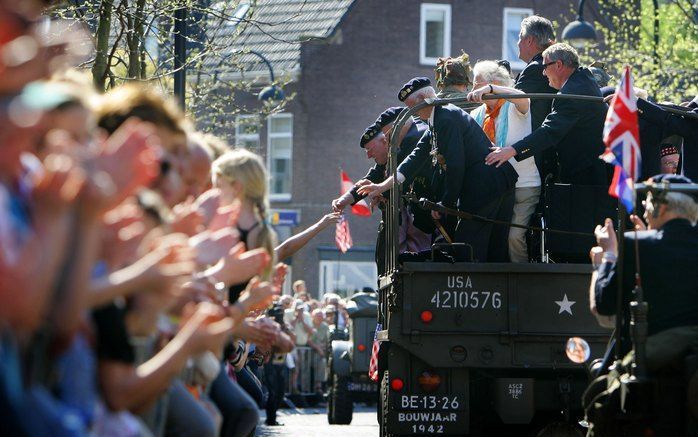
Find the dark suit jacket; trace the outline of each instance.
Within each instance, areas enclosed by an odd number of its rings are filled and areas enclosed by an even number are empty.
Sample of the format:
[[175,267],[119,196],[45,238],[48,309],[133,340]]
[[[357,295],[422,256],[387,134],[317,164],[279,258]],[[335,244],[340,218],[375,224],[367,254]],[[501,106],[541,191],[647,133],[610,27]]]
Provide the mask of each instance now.
[[[678,135],[684,138],[681,160],[682,159],[683,174],[694,181],[698,179],[698,121],[665,111],[661,107],[642,99],[638,99],[638,108],[641,125],[642,162],[643,176],[650,177],[659,173],[660,153],[660,140],[671,135]],[[644,131],[651,132],[653,141],[649,142],[642,138],[643,130],[642,125],[647,125]],[[692,113],[696,114],[698,111],[694,109]]]
[[[605,147],[602,138],[603,127],[607,111],[607,105],[600,102],[554,99],[551,112],[545,119],[540,127],[526,137],[511,146],[517,151],[516,159],[520,161],[552,147],[557,148],[560,182],[584,185],[603,185],[608,183],[605,165],[599,158]],[[590,71],[585,68],[580,68],[572,74],[559,92],[561,94],[577,94],[601,97],[600,90]]]
[[[457,207],[462,210],[473,212],[510,190],[514,188],[518,175],[510,164],[506,163],[498,168],[485,164],[485,158],[488,154],[491,143],[480,127],[468,113],[452,104],[435,107],[433,129],[436,134],[438,153],[444,162],[446,168],[436,163],[432,187],[436,200],[449,207]],[[432,131],[427,131],[412,152],[397,168],[408,180],[415,175],[425,162],[430,166],[433,162],[430,154],[432,147]]]
[[[650,335],[673,327],[698,325],[698,237],[698,229],[685,219],[675,219],[668,222],[659,230],[638,232],[638,244],[640,256],[640,268],[644,299],[649,303],[648,322]],[[605,263],[600,268],[595,288],[596,305],[599,313],[605,315],[612,315],[616,313],[617,280],[615,264]],[[623,272],[623,290],[626,315],[628,303],[631,299],[635,272],[635,257],[634,232],[625,233]]]
[[[528,93],[545,93],[556,94],[558,91],[550,86],[547,78],[543,74],[543,59],[541,53],[533,57],[533,58],[519,74],[516,79],[515,88]],[[552,100],[542,99],[532,99],[530,105],[532,130],[538,129],[551,111]]]
[[[547,77],[543,76],[543,59],[541,54],[537,54],[516,77],[515,88],[527,93],[543,93],[556,94],[558,91],[550,86]],[[532,131],[539,128],[551,110],[552,100],[544,99],[531,99],[530,106]],[[555,150],[551,150],[535,153],[534,158],[540,175],[544,179],[547,174],[556,174],[556,159]]]

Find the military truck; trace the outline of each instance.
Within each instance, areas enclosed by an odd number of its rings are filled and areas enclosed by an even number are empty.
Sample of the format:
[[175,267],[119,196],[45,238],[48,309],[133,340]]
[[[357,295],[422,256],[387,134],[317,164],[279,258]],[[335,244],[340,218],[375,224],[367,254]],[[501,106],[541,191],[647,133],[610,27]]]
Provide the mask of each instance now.
[[[349,317],[348,338],[331,340],[327,366],[329,387],[328,400],[328,423],[333,424],[350,424],[352,419],[354,402],[376,402],[378,397],[378,385],[368,378],[369,364],[376,327],[377,307],[377,293],[359,292],[349,298],[346,307]],[[335,333],[334,338],[339,337]]]
[[[378,414],[381,436],[450,434],[455,435],[535,435],[543,428],[550,430],[561,424],[562,433],[553,432],[546,435],[582,435],[576,423],[583,418],[580,399],[589,381],[586,368],[567,359],[565,348],[569,336],[583,336],[591,346],[591,357],[601,357],[609,338],[609,331],[600,327],[588,309],[588,290],[592,267],[584,264],[511,264],[426,262],[398,262],[398,219],[405,200],[397,185],[386,215],[385,274],[379,278],[379,321],[384,328],[376,334],[381,343],[378,364],[380,379],[380,396]],[[418,110],[418,106],[401,114],[393,131],[399,132],[404,120]],[[395,145],[391,139],[390,170],[396,169]]]
[[581,419],[581,396],[588,383],[587,370],[567,360],[564,346],[570,336],[581,335],[590,343],[592,357],[603,355],[609,332],[599,327],[587,307],[590,267],[581,265],[438,263],[403,263],[401,270],[382,279],[380,293],[386,329],[377,334],[382,341],[379,364],[381,436],[413,434],[469,434],[471,430],[511,425],[545,424],[556,421],[574,421]]

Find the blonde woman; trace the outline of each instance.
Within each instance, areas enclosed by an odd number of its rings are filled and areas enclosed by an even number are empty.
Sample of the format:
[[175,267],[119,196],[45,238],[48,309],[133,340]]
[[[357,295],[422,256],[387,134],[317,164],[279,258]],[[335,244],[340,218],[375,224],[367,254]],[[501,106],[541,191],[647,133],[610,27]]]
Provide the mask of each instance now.
[[[473,89],[468,96],[469,100],[484,103],[470,114],[482,128],[494,146],[501,148],[512,144],[531,133],[530,102],[527,98],[505,100],[501,99],[483,100],[482,96],[486,94],[522,94],[522,91],[513,88],[513,82],[506,67],[494,61],[480,61],[474,67],[474,78]],[[517,162],[513,157],[509,160],[519,176],[515,186],[515,201],[512,219],[513,224],[528,225],[539,201],[541,189],[541,179],[533,157]],[[510,228],[508,238],[510,261],[515,262],[525,262],[529,260],[525,237],[525,230],[520,228]]]
[[[221,191],[221,206],[239,203],[239,214],[236,226],[240,236],[240,241],[245,243],[247,251],[263,247],[271,259],[262,275],[264,280],[271,280],[271,274],[274,263],[274,249],[276,245],[276,235],[267,220],[267,212],[269,207],[268,196],[268,175],[260,156],[243,149],[235,149],[227,152],[214,161],[212,168],[212,184]],[[239,284],[231,287],[229,301],[234,302],[239,294],[245,288],[245,284]]]

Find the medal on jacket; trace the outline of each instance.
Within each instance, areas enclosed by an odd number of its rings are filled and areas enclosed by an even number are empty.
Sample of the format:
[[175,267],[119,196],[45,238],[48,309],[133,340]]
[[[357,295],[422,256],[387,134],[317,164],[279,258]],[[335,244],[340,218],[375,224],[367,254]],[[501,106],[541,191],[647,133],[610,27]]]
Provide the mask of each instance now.
[[439,170],[445,172],[446,168],[445,158],[441,153],[440,155],[438,148],[438,144],[436,134],[432,129],[431,142],[431,148],[430,155],[432,159],[432,166],[436,168],[438,164]]

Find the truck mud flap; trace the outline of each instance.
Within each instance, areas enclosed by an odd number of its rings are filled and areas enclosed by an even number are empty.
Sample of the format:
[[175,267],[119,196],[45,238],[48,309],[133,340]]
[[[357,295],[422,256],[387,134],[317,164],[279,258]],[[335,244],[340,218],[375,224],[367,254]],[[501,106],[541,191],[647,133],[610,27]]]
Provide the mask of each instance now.
[[530,423],[535,413],[535,401],[534,397],[535,381],[533,378],[495,378],[493,387],[494,391],[495,409],[500,418],[504,424],[526,424]]

